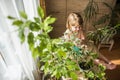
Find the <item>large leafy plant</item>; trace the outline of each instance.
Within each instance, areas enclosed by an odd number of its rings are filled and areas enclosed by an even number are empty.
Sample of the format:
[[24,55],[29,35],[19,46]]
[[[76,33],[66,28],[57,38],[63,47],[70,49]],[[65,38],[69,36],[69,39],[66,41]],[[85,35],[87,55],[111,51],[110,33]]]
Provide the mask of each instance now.
[[[69,53],[72,49],[73,44],[68,42],[64,42],[60,39],[51,39],[48,33],[53,30],[51,29],[53,28],[50,24],[54,23],[54,22],[56,19],[49,16],[45,18],[44,16],[43,9],[40,7],[38,7],[38,13],[39,17],[34,17],[34,19],[33,21],[28,19],[28,17],[25,12],[20,12],[21,19],[13,18],[15,17],[8,16],[9,19],[13,20],[13,22],[12,24],[18,27],[18,34],[20,38],[21,42],[22,43],[27,40],[28,45],[29,43],[29,48],[31,51],[34,58],[39,58],[38,64],[40,69],[40,70],[44,72],[44,75],[50,74],[52,78],[53,77],[54,77],[58,79],[63,76],[68,77],[66,76],[71,77],[75,80],[77,79],[77,74],[76,76],[75,70],[78,70],[79,68],[75,61],[72,61],[70,57],[69,59]],[[26,28],[28,29],[28,34],[26,37],[24,33]]]
[[[97,77],[97,78],[102,79],[104,78],[104,70],[105,70],[103,66],[100,66],[94,65],[93,61],[96,57],[97,59],[96,53],[92,53],[94,52],[88,50],[81,46],[79,47],[74,44],[74,42],[69,42],[61,38],[51,39],[49,35],[48,35],[51,30],[52,32],[53,27],[50,25],[55,22],[56,19],[50,16],[49,16],[45,18],[44,15],[43,9],[40,7],[37,8],[39,17],[34,17],[34,20],[29,20],[27,15],[23,12],[20,12],[20,14],[21,18],[19,19],[9,16],[7,17],[12,20],[13,20],[13,25],[17,26],[18,30],[18,34],[22,43],[26,41],[29,45],[29,48],[32,53],[32,54],[35,59],[38,58],[39,58],[38,64],[39,70],[43,72],[44,74],[44,76],[43,77],[49,74],[51,78],[54,78],[59,79],[63,76],[66,77],[70,77],[74,80],[77,80],[77,76],[76,71],[80,71],[83,76],[84,77],[91,78],[93,79]],[[82,70],[81,64],[84,64],[84,62],[89,66],[87,66],[89,70],[83,69]],[[28,32],[27,36],[25,33],[25,32],[27,28]],[[85,64],[84,67],[86,67]],[[97,68],[99,69],[96,69]]]

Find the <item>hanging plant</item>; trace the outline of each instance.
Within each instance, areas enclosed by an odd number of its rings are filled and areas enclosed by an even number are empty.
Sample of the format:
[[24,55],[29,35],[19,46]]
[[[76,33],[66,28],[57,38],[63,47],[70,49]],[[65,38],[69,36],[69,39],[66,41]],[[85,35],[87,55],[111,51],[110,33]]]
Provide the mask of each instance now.
[[[84,20],[85,24],[89,22],[95,23],[94,22],[94,21],[99,10],[97,2],[96,2],[93,0],[89,0],[89,1],[85,9],[84,10]],[[94,28],[96,29],[95,25]],[[87,29],[87,28],[86,27],[86,29]]]
[[95,18],[97,13],[99,9],[98,8],[98,4],[93,0],[89,0],[89,1],[84,11],[84,13],[85,21],[89,21],[93,18]]

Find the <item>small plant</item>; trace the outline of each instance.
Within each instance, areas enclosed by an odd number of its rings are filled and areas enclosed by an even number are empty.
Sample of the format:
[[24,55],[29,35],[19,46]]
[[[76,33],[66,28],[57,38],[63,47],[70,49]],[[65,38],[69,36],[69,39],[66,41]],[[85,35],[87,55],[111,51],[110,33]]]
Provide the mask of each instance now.
[[[28,17],[24,12],[20,12],[21,19],[13,18],[15,17],[8,16],[9,19],[13,20],[13,25],[17,26],[18,30],[18,34],[21,40],[21,43],[25,42],[26,40],[29,45],[29,48],[32,53],[32,54],[35,59],[38,58],[39,58],[38,64],[39,70],[40,71],[44,73],[44,77],[49,74],[51,79],[56,78],[54,79],[59,79],[63,76],[72,78],[73,80],[77,80],[78,74],[77,76],[76,71],[80,71],[83,76],[83,77],[90,78],[88,77],[92,78],[99,77],[97,78],[103,79],[104,77],[104,70],[99,70],[101,67],[98,66],[93,63],[93,60],[98,57],[97,56],[96,53],[91,52],[93,51],[90,51],[85,47],[81,45],[77,46],[72,42],[67,41],[62,38],[51,39],[49,35],[48,34],[53,28],[50,24],[54,23],[56,19],[49,16],[45,18],[44,16],[43,9],[40,7],[38,7],[38,13],[39,17],[34,17],[34,19],[33,21],[28,19]],[[87,70],[83,70],[81,66],[82,66],[82,63],[84,67],[86,67],[85,65],[88,64]],[[26,28],[28,28],[28,34],[26,37],[24,33]],[[77,40],[75,39],[75,41],[79,41]],[[42,79],[44,80],[44,78]],[[73,39],[74,41],[74,38]],[[85,64],[84,63],[85,61]],[[100,75],[102,76],[99,76]]]
[[92,18],[95,18],[98,11],[98,4],[93,0],[89,0],[89,1],[84,11],[85,16],[84,14],[85,21],[91,21]]
[[90,40],[94,42],[96,44],[97,44],[103,40],[108,42],[112,37],[113,39],[113,36],[118,32],[116,31],[119,27],[119,25],[117,25],[113,27],[108,26],[101,28],[100,28],[95,31],[93,31],[89,32],[87,36],[88,40]]

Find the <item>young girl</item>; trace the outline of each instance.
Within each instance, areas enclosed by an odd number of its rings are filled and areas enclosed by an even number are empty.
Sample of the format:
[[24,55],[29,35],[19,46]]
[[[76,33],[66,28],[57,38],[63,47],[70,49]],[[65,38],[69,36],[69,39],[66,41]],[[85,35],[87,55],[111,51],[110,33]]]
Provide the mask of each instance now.
[[[64,36],[66,40],[72,41],[77,45],[79,45],[84,44],[85,38],[82,25],[83,23],[82,17],[77,13],[70,13],[68,16],[67,20],[66,25],[67,30],[65,31]],[[106,68],[111,70],[116,68],[116,65],[111,62],[105,57],[101,54],[100,54],[96,48],[95,47],[93,44],[92,46],[90,42],[85,43],[88,44],[86,46],[92,50],[97,52],[98,53],[99,53],[99,56],[98,59],[96,59],[94,60],[95,64],[101,64],[105,66],[106,66]],[[71,39],[73,39],[76,38],[79,40],[77,41]],[[79,41],[81,42],[78,42]]]

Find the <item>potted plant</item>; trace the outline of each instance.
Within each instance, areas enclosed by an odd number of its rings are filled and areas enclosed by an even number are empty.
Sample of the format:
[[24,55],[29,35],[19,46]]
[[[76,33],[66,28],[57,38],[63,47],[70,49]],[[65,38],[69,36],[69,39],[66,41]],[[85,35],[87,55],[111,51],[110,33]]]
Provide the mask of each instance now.
[[96,45],[102,41],[106,42],[104,41],[109,42],[110,39],[114,37],[113,36],[117,33],[117,29],[119,29],[119,24],[117,24],[117,25],[113,27],[107,26],[102,28],[98,28],[96,31],[92,31],[88,32],[87,38],[89,39],[87,40],[90,40],[94,42],[95,45],[96,43]]
[[[83,46],[77,47],[74,43],[66,41],[65,40],[61,38],[51,39],[48,33],[53,30],[51,29],[53,28],[50,24],[54,23],[56,19],[49,16],[45,18],[43,9],[40,7],[38,7],[38,13],[39,17],[34,17],[34,19],[33,21],[28,19],[26,13],[22,12],[20,12],[21,19],[13,18],[15,17],[8,16],[9,19],[13,20],[13,25],[17,26],[18,30],[18,33],[22,43],[25,41],[28,43],[30,51],[31,51],[34,58],[34,59],[39,58],[38,64],[39,70],[39,72],[43,72],[42,79],[43,80],[47,79],[46,77],[47,75],[51,76],[49,78],[52,80],[56,79],[57,80],[61,78],[63,75],[65,78],[69,77],[73,79],[73,80],[77,80],[78,74],[75,72],[78,71],[84,75],[81,77],[91,78],[98,77],[102,79],[104,78],[104,71],[105,69],[92,63],[95,58],[97,58],[96,53],[94,53],[88,50]],[[29,35],[25,36],[24,32],[27,27],[29,30],[28,34]],[[83,67],[87,67],[87,69],[82,69]],[[38,34],[35,34],[36,33]]]

